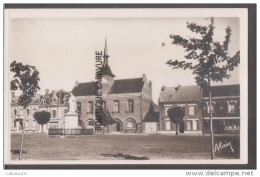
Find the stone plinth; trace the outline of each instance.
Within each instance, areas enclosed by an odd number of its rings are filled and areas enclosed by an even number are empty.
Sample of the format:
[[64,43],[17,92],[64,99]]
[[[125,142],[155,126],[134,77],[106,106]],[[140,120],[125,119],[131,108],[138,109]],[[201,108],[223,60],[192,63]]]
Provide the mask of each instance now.
[[75,112],[68,112],[64,115],[65,117],[65,129],[74,129],[79,128],[78,123],[78,114]]

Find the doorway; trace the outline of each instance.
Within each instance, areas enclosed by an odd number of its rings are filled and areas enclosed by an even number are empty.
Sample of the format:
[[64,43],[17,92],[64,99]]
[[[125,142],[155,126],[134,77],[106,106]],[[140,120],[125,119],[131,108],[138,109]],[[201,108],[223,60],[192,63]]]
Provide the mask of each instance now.
[[116,126],[116,130],[117,132],[121,132],[121,123],[118,121],[117,120]]

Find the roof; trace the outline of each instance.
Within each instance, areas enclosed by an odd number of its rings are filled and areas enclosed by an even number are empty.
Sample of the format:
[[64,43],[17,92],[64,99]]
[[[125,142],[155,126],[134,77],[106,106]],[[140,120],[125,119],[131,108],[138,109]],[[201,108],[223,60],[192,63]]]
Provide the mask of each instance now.
[[[55,105],[56,104],[65,104],[64,99],[64,97],[68,95],[70,93],[63,90],[55,90],[50,93],[51,94],[46,95],[45,93],[45,95],[37,94],[36,95],[32,97],[32,102],[29,104],[42,104],[42,100],[44,99],[45,105],[49,105],[53,104],[52,99],[53,97],[56,101]],[[19,96],[14,96],[12,100],[12,104],[18,104],[18,102]]]
[[[112,94],[129,93],[138,93],[142,92],[142,90],[144,83],[143,78],[132,78],[134,79],[129,79],[115,80],[108,94]],[[80,83],[76,86],[73,88],[72,93],[75,96],[88,96],[95,95],[96,90],[97,86],[96,87],[96,82],[89,82],[85,83]]]
[[196,101],[200,100],[200,87],[196,85],[192,85],[190,86],[185,86],[169,87],[165,87],[163,86],[161,91],[160,94],[159,98],[160,102],[181,102],[192,101]]
[[[229,96],[240,96],[240,85],[238,84],[236,85],[229,85],[215,86],[211,86],[211,93],[212,97],[216,97]],[[209,96],[208,91],[208,89],[205,89],[204,93],[203,91],[203,96],[206,97],[208,97]]]
[[159,122],[159,109],[157,105],[153,102],[151,102],[150,105],[149,109],[145,116],[143,120],[143,122]]
[[114,77],[116,76],[112,73],[112,72],[110,68],[110,67],[107,62],[105,62],[100,71],[102,74],[103,75],[108,75]]
[[71,91],[74,96],[82,96],[95,95],[96,90],[97,86],[95,82],[89,82],[85,83],[80,83],[76,86],[74,87],[72,91]]
[[109,94],[113,94],[126,93],[137,93],[142,92],[143,87],[144,83],[144,82],[143,78],[132,78],[134,79],[129,79],[115,80],[112,86],[110,92],[109,90]]

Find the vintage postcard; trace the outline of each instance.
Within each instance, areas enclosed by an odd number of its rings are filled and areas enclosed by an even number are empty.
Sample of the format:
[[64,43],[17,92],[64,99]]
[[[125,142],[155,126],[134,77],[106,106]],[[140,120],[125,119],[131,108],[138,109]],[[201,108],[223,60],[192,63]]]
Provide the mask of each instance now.
[[83,164],[235,164],[248,164],[248,120],[248,8],[43,8],[35,8],[5,8],[4,27],[5,111],[4,116],[5,130],[5,165]]

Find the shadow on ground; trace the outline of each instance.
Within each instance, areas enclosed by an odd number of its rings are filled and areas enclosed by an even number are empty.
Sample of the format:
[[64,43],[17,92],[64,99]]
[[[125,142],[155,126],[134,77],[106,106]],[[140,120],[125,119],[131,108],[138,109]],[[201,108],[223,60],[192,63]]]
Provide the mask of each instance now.
[[[16,150],[11,150],[11,153],[14,154],[20,154],[20,149],[14,149]],[[22,151],[22,153],[28,153],[26,151]]]
[[141,157],[129,155],[125,155],[121,153],[116,153],[118,154],[101,154],[101,156],[110,157],[118,158],[123,157],[124,159],[131,160],[149,160],[149,158],[145,157]]

